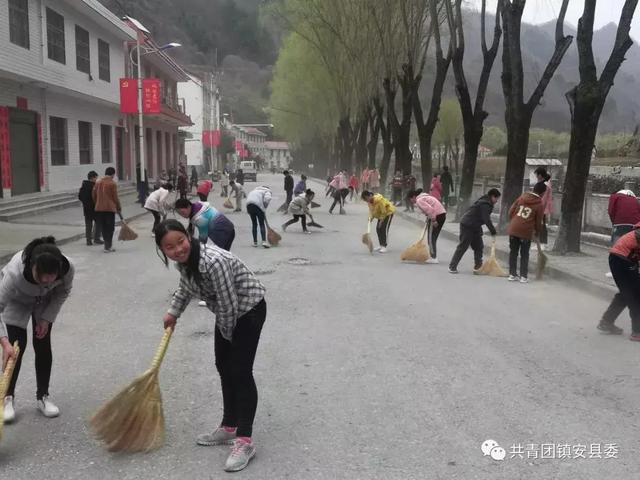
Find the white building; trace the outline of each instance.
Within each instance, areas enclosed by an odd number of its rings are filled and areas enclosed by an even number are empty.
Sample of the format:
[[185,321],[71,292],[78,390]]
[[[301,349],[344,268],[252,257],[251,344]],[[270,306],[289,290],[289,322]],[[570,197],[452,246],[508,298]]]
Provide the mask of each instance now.
[[265,144],[265,164],[268,168],[287,169],[289,168],[291,160],[290,149],[288,142],[268,141]]
[[102,174],[107,166],[115,166],[119,173],[123,172],[124,152],[125,116],[120,113],[119,79],[125,76],[125,42],[135,42],[135,32],[96,0],[0,0],[0,179],[3,197],[46,190],[57,191],[76,189],[91,169]]
[[213,149],[203,142],[203,133],[219,129],[219,93],[213,74],[209,73],[200,74],[188,73],[190,81],[178,84],[178,95],[184,99],[186,111],[190,116],[194,125],[181,128],[181,131],[187,132],[184,151],[188,165],[193,165],[211,171],[219,168],[214,160]]

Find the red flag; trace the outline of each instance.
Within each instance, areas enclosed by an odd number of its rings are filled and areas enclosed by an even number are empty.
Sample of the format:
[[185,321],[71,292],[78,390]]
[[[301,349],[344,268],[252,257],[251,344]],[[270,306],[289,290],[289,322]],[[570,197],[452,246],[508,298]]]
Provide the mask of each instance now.
[[243,151],[242,142],[238,140],[236,140],[235,143],[235,148],[237,153],[239,154]]
[[120,103],[121,113],[137,113],[137,86],[135,78],[120,78]]
[[155,78],[142,79],[143,97],[143,113],[160,113],[161,109],[160,104],[160,80]]
[[212,144],[211,131],[209,130],[204,130],[202,133],[202,142],[204,146],[211,146]]
[[220,130],[213,130],[212,133],[211,138],[211,142],[213,146],[219,146],[221,142],[221,134]]

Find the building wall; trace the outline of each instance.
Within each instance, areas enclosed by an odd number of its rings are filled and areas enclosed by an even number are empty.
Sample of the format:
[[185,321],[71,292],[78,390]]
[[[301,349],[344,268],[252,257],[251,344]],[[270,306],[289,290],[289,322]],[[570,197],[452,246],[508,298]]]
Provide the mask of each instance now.
[[208,104],[202,83],[198,78],[191,76],[191,81],[178,84],[178,96],[185,99],[186,113],[190,115],[194,124],[190,127],[182,127],[181,130],[188,132],[192,137],[185,140],[185,153],[187,157],[187,164],[198,166],[203,165],[204,161],[202,138],[202,131],[209,129],[210,118],[205,115],[211,111],[205,108],[205,102]]

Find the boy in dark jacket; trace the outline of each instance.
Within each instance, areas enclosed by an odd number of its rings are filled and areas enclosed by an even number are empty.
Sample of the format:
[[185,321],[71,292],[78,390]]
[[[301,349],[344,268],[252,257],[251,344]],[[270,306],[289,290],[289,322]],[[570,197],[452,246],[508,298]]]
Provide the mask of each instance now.
[[92,195],[93,188],[98,176],[97,172],[91,170],[88,174],[88,179],[84,180],[79,190],[78,197],[83,206],[83,212],[85,220],[86,243],[89,247],[94,244],[92,243],[101,244],[105,243],[101,240],[101,231],[99,225],[95,220],[95,206]]
[[497,232],[491,220],[491,214],[494,207],[501,195],[500,191],[494,188],[489,190],[487,194],[479,198],[466,212],[463,216],[460,222],[460,241],[452,258],[449,267],[449,273],[458,274],[457,266],[462,257],[470,246],[474,252],[474,270],[478,269],[482,266],[483,260],[483,250],[484,246],[482,238],[482,226],[486,225],[493,237]]
[[[509,211],[509,217],[510,221],[507,232],[510,237],[509,276],[508,281],[520,281],[520,283],[528,283],[528,267],[531,242],[534,236],[539,237],[542,230],[544,211],[544,206],[541,198],[547,188],[544,182],[540,182],[534,185],[533,192],[525,192],[514,202]],[[519,252],[521,257],[519,278],[517,272],[517,262]]]

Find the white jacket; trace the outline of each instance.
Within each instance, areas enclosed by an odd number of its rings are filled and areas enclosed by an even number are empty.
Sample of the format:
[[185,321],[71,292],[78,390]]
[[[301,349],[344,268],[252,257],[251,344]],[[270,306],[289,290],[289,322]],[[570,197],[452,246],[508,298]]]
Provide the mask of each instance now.
[[145,203],[144,208],[158,212],[162,214],[165,214],[167,210],[171,208],[171,206],[168,201],[170,192],[167,190],[161,187],[150,194]]
[[310,201],[308,201],[306,195],[302,194],[294,198],[290,203],[288,208],[288,212],[293,215],[305,215],[309,210]]
[[272,193],[269,187],[264,186],[260,186],[251,191],[247,196],[247,205],[252,204],[258,206],[261,210],[266,212],[266,210],[272,198]]

